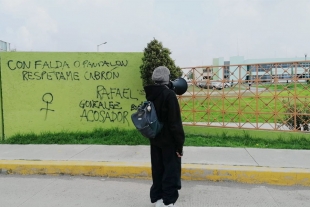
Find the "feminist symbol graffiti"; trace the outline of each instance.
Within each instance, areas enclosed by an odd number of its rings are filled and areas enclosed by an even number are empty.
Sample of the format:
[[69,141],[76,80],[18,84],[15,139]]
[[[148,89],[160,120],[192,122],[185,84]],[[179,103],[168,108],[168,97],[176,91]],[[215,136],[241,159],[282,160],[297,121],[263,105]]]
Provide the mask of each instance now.
[[53,95],[50,93],[45,93],[42,97],[42,101],[46,103],[46,108],[41,108],[40,111],[45,110],[46,110],[45,116],[45,120],[47,119],[47,115],[48,111],[55,111],[51,109],[49,109],[49,104],[52,104],[53,100]]

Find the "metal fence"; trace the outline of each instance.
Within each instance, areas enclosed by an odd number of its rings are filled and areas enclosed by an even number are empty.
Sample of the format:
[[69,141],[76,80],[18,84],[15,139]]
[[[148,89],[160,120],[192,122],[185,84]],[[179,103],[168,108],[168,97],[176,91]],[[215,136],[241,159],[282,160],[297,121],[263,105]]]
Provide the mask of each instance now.
[[206,126],[262,130],[291,131],[298,131],[309,132],[310,128],[310,79],[309,72],[310,61],[303,61],[301,62],[283,62],[256,64],[230,65],[216,66],[205,66],[182,68],[184,77],[188,82],[189,87],[186,93],[178,97],[180,104],[182,114],[182,118],[184,125]]

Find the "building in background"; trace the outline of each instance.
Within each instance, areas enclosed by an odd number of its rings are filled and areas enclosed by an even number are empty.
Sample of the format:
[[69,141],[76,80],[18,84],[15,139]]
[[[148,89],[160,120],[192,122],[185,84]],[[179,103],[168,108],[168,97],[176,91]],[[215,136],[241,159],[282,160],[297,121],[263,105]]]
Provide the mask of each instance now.
[[0,40],[0,52],[6,52],[10,51],[10,43]]
[[249,59],[245,60],[243,56],[233,56],[235,57],[230,57],[229,61],[225,61],[223,57],[217,58],[213,58],[213,65],[199,68],[195,68],[194,76],[197,81],[201,81],[205,79],[208,79],[212,81],[219,81],[226,80],[227,82],[240,80],[247,81],[251,81],[258,80],[261,82],[273,82],[275,79],[279,82],[287,82],[291,81],[294,76],[300,79],[310,78],[309,74],[310,61],[306,61],[306,57],[286,58],[277,58],[255,59]]

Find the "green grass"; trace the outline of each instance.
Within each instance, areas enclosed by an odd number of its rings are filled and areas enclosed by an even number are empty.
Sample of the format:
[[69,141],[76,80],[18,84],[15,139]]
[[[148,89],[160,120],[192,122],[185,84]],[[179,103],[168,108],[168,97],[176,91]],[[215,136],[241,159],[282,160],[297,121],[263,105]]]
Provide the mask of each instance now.
[[[224,92],[225,97],[222,97],[223,93],[222,91],[215,91],[211,95],[207,93],[209,89],[203,89],[193,86],[190,87],[189,91],[196,90],[202,92],[194,98],[184,96],[180,102],[180,105],[182,109],[182,120],[185,122],[228,122],[271,123],[280,122],[285,118],[286,108],[284,104],[288,101],[292,104],[295,100],[296,93],[300,98],[296,100],[296,104],[304,105],[309,103],[308,98],[310,95],[310,85],[298,83],[299,84],[290,83],[288,84],[280,84],[276,85],[272,84],[267,84],[259,85],[269,90],[259,93],[259,97],[257,99],[252,93],[244,94],[240,99],[235,92],[230,94]],[[228,88],[224,91],[230,91],[232,88]],[[277,94],[277,98],[275,98],[275,89]],[[275,111],[277,115],[274,115]]]
[[[205,127],[189,126],[184,127],[185,132],[189,138],[189,146],[204,146],[225,147],[241,147],[262,148],[285,149],[310,149],[310,135],[304,133],[292,132],[285,132],[253,130],[232,129],[218,128]],[[198,143],[195,145],[194,142]]]
[[[310,149],[310,136],[302,133],[288,133],[268,131],[257,131],[251,130],[229,129],[192,126],[184,126],[186,137],[185,146],[198,146],[221,147],[241,147],[262,148],[285,149]],[[103,145],[149,145],[149,141],[139,134],[138,130],[123,130],[115,128],[116,129],[97,129],[90,132],[70,132],[52,133],[48,132],[39,134],[18,134],[5,140],[0,141],[0,144],[87,144],[96,145],[94,144]]]

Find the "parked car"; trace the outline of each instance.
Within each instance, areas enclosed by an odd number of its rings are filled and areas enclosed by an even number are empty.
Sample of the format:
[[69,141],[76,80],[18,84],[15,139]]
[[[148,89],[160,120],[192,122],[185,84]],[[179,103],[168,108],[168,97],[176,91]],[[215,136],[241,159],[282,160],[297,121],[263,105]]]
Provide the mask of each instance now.
[[222,90],[220,89],[231,87],[231,84],[227,82],[228,83],[223,83],[220,81],[209,81],[211,82],[203,81],[199,81],[197,84],[198,87],[206,89],[215,89]]
[[200,88],[208,89],[212,89],[212,86],[211,85],[206,82],[208,81],[203,80],[205,81],[199,81],[197,82],[197,86]]
[[227,82],[224,83],[220,82],[214,82],[214,87],[217,89],[222,90],[220,89],[231,87],[231,84]]

